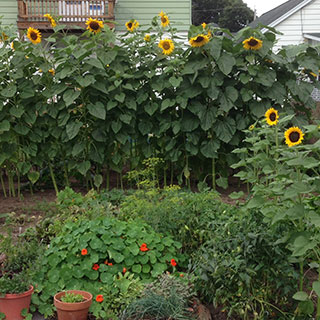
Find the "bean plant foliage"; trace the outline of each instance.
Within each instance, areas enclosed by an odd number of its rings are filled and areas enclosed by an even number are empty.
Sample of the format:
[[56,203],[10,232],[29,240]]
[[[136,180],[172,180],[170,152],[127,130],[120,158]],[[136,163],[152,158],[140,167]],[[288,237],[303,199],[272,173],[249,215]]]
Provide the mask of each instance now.
[[[120,172],[129,161],[131,168],[139,166],[145,158],[156,155],[165,160],[167,168],[175,168],[179,175],[179,181],[192,179],[191,172],[197,177],[212,174],[214,183],[215,169],[217,162],[222,175],[226,175],[227,164],[235,163],[237,156],[229,152],[242,141],[244,129],[273,105],[280,105],[291,114],[298,109],[301,115],[296,121],[307,119],[314,102],[310,95],[316,83],[314,75],[319,73],[319,49],[304,44],[285,48],[276,53],[272,51],[277,32],[271,28],[264,34],[258,29],[245,28],[233,36],[226,30],[212,29],[205,25],[190,27],[189,36],[190,44],[181,44],[175,30],[170,24],[163,27],[159,16],[153,19],[150,27],[139,28],[135,23],[125,35],[117,35],[106,26],[97,32],[86,31],[79,36],[65,33],[65,26],[58,23],[53,29],[53,33],[39,44],[18,40],[14,31],[7,27],[1,27],[0,72],[0,166],[5,169],[9,177],[27,176],[33,184],[38,180],[41,168],[50,168],[53,183],[57,189],[53,168],[58,164],[62,164],[66,186],[71,175],[80,174],[97,187],[101,186],[104,176],[108,186],[109,175],[102,175],[103,170]],[[263,46],[257,50],[246,50],[242,42],[252,36],[260,40]],[[172,43],[168,52],[160,48],[160,40],[169,39]]]

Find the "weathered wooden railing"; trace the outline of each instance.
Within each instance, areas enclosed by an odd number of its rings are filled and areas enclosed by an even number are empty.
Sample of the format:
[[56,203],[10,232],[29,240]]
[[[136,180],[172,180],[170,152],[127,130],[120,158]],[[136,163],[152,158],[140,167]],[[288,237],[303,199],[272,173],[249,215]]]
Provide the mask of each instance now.
[[68,28],[72,28],[72,25],[84,26],[85,21],[89,18],[97,18],[100,20],[114,20],[114,10],[115,0],[36,0],[18,0],[18,29],[25,29],[31,26],[32,27],[40,29],[46,29],[51,28],[49,23],[46,18],[43,17],[44,14],[48,13],[55,17],[57,17],[61,23],[68,25]]

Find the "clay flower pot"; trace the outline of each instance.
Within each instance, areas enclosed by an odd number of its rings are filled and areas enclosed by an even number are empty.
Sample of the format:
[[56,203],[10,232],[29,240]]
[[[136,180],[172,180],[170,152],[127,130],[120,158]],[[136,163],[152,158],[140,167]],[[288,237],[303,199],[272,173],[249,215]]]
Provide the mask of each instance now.
[[87,320],[88,312],[92,302],[92,294],[88,292],[84,291],[74,290],[68,290],[67,292],[70,293],[79,294],[83,296],[85,300],[81,302],[73,303],[67,303],[60,300],[62,296],[66,295],[66,292],[62,292],[57,293],[54,297],[54,304],[57,310],[58,320]]
[[34,290],[33,286],[30,286],[30,288],[28,291],[18,294],[7,294],[3,297],[0,297],[0,311],[5,314],[6,318],[4,319],[9,320],[21,320],[25,318],[22,316],[21,315],[21,311],[26,308],[29,312],[29,308],[31,300],[31,296]]

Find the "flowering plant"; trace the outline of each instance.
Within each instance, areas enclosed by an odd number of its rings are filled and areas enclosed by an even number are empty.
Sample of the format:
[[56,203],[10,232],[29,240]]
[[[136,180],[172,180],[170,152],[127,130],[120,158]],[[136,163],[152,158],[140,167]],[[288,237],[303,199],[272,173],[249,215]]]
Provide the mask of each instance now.
[[[242,160],[232,167],[241,169],[236,175],[251,186],[252,196],[246,205],[249,210],[259,210],[270,227],[280,226],[284,232],[274,245],[285,244],[292,254],[290,261],[299,265],[300,277],[298,292],[293,296],[299,303],[296,313],[311,315],[314,309],[311,297],[304,290],[304,269],[309,258],[315,262],[310,264],[311,268],[318,268],[319,273],[320,253],[319,227],[320,215],[318,203],[320,199],[319,193],[320,179],[319,163],[320,159],[320,132],[318,124],[311,124],[302,126],[297,123],[294,115],[283,116],[280,108],[276,109],[272,108],[265,113],[266,123],[259,126],[257,122],[251,130],[246,130],[247,136],[247,148],[238,148],[234,152],[242,155]],[[313,290],[317,295],[319,300],[317,314],[320,315],[320,281],[314,281]]]
[[[52,314],[51,298],[57,291],[75,289],[89,291],[94,297],[91,310],[96,317],[104,317],[111,302],[103,297],[110,296],[110,290],[118,280],[123,279],[119,283],[121,293],[135,279],[139,278],[144,281],[150,281],[171,267],[170,261],[174,259],[180,265],[184,265],[186,257],[178,252],[182,245],[170,237],[154,232],[147,224],[130,221],[126,222],[102,216],[91,220],[84,219],[74,222],[67,222],[60,235],[52,240],[42,262],[41,270],[37,273],[34,279],[38,286],[36,291],[37,295],[33,300],[39,311],[47,316]],[[141,251],[141,247],[149,249]]]

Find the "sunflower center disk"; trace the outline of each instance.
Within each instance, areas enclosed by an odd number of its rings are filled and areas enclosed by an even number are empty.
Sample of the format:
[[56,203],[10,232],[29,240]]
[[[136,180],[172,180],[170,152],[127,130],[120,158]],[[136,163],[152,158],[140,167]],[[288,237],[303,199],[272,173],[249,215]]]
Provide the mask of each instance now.
[[164,23],[168,22],[167,21],[166,17],[161,16],[163,17],[161,17],[161,22]]
[[128,26],[128,28],[132,28],[132,23],[129,23]]
[[274,122],[276,119],[276,114],[275,113],[271,113],[269,117],[272,122]]
[[90,28],[94,30],[99,30],[100,27],[98,23],[94,21],[92,22],[90,22]]
[[163,47],[165,50],[169,50],[170,48],[170,43],[166,42],[163,43]]
[[292,132],[291,134],[290,132],[289,138],[291,142],[295,142],[299,141],[300,137],[300,134],[297,132]]
[[30,35],[30,36],[32,39],[33,40],[37,40],[38,36],[35,32],[32,32]]
[[258,43],[258,41],[254,39],[251,39],[248,43],[249,45],[253,47],[257,45]]
[[205,39],[201,36],[199,36],[193,41],[199,43],[203,41]]

